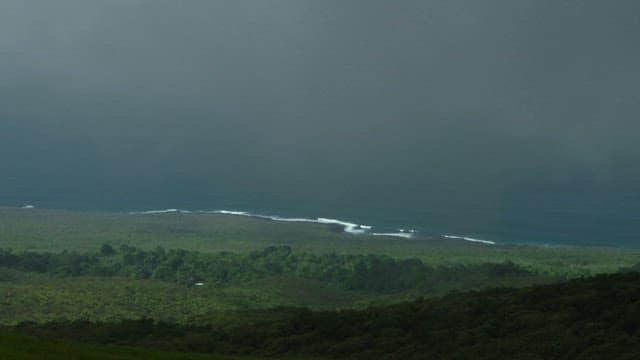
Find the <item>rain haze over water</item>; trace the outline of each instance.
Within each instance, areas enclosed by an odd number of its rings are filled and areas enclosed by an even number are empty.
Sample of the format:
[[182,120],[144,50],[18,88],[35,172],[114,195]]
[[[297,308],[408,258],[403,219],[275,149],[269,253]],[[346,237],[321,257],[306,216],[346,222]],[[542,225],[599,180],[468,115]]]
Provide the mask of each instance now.
[[603,1],[488,0],[406,1],[271,0],[187,1],[149,0],[70,1],[5,0],[0,5],[0,205],[121,211],[179,208],[199,210],[227,209],[294,217],[330,217],[374,226],[384,232],[406,226],[425,233],[462,235],[501,241],[640,247],[640,2],[635,0]]

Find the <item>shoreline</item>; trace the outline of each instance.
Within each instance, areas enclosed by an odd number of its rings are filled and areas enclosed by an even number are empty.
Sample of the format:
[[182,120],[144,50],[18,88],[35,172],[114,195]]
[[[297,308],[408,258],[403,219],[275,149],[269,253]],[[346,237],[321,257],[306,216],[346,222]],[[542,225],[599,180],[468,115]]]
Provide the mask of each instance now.
[[[342,226],[343,232],[354,235],[366,235],[384,237],[391,237],[407,239],[412,239],[421,233],[414,229],[408,229],[400,228],[393,232],[373,232],[374,226],[359,224],[343,220],[321,217],[314,218],[300,217],[285,217],[277,215],[269,215],[253,213],[245,211],[229,210],[192,210],[173,208],[166,209],[118,212],[96,211],[88,211],[90,212],[135,215],[184,214],[212,214],[249,217],[274,221],[279,222],[286,222],[309,223]],[[499,243],[493,241],[464,236],[445,234],[429,234],[429,235],[447,239],[460,240],[487,245],[498,245]],[[76,211],[75,210],[38,208],[31,204],[26,204],[20,207],[8,207],[17,209],[30,210],[42,209],[47,210]]]
[[397,232],[373,232],[373,226],[358,224],[341,220],[321,217],[315,218],[290,218],[274,215],[255,214],[250,212],[229,210],[213,210],[209,211],[203,210],[196,211],[171,208],[172,209],[139,211],[128,212],[129,215],[150,215],[178,213],[193,214],[214,214],[236,216],[242,216],[263,219],[280,222],[287,222],[310,223],[332,225],[337,225],[343,227],[343,232],[355,235],[364,235],[381,236],[396,237],[408,239],[414,238],[418,232],[412,229],[408,230],[398,228]]
[[348,224],[350,231],[344,231],[355,235],[384,236],[408,239],[412,239],[421,235],[446,239],[463,241],[480,245],[482,244],[490,246],[523,246],[553,248],[594,248],[624,250],[638,250],[638,248],[625,246],[617,246],[598,244],[589,244],[585,245],[575,244],[558,244],[538,242],[533,241],[527,242],[500,242],[476,238],[472,236],[447,234],[429,233],[422,233],[414,230],[400,229],[396,232],[374,232],[372,226],[357,224],[341,220],[325,218],[297,218],[293,217],[289,218],[280,216],[256,214],[242,211],[222,210],[189,210],[173,208],[161,210],[129,211],[112,211],[91,209],[81,210],[74,209],[38,207],[31,204],[27,204],[22,206],[0,206],[0,209],[7,209],[29,211],[39,211],[37,210],[100,214],[111,215],[144,215],[180,213],[189,214],[212,214],[250,217],[282,222],[294,222],[324,224],[341,226],[346,230]]

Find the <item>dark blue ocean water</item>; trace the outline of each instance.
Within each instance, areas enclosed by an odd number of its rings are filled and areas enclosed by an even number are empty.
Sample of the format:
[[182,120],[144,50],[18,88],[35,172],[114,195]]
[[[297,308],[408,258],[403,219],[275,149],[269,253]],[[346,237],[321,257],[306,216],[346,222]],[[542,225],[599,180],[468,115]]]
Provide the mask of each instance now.
[[288,217],[331,218],[373,226],[381,232],[412,228],[427,234],[450,234],[507,243],[533,243],[640,247],[640,100],[639,1],[337,1],[252,1],[111,1],[42,5],[3,6],[0,17],[0,205],[123,212],[172,208],[199,210],[225,209]]

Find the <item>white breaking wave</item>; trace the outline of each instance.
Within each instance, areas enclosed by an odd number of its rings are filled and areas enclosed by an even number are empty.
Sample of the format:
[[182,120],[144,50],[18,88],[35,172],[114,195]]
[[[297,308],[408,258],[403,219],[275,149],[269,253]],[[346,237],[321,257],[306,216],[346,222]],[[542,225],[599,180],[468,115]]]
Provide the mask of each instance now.
[[412,233],[400,232],[398,233],[372,233],[373,236],[379,236],[398,237],[410,239],[413,238],[413,234]]
[[266,217],[268,218],[275,221],[286,222],[315,222],[317,221],[312,219],[306,218],[285,218],[277,216],[269,216],[271,217]]
[[353,223],[346,222],[334,219],[323,218],[319,218],[315,221],[322,224],[333,224],[343,226],[345,232],[355,234],[364,234],[368,232],[372,228],[371,226],[361,225]]
[[249,216],[250,216],[250,214],[245,212],[239,211],[232,211],[224,210],[221,210],[217,211],[212,212],[214,213],[225,214],[230,215]]
[[459,236],[447,235],[443,235],[443,237],[451,239],[465,240],[466,241],[481,243],[486,244],[495,245],[496,243],[492,241],[478,239],[467,237]]
[[187,210],[173,209],[165,209],[163,210],[155,210],[143,211],[131,212],[128,214],[137,215],[147,215],[157,214],[178,213],[189,213],[191,212]]

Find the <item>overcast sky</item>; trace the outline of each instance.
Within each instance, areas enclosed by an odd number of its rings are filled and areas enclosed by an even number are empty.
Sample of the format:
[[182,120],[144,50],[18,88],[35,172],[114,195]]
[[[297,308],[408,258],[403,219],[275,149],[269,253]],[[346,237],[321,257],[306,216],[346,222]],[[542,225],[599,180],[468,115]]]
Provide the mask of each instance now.
[[640,90],[640,2],[636,0],[601,1],[537,0],[398,0],[243,0],[216,1],[120,0],[5,0],[0,3],[0,157],[3,193],[20,191],[19,184],[68,183],[69,188],[109,183],[135,188],[173,186],[222,189],[240,184],[278,191],[299,187],[341,194],[365,191],[426,199],[446,190],[449,195],[497,202],[530,185],[558,189],[582,182],[603,192],[639,178]]

